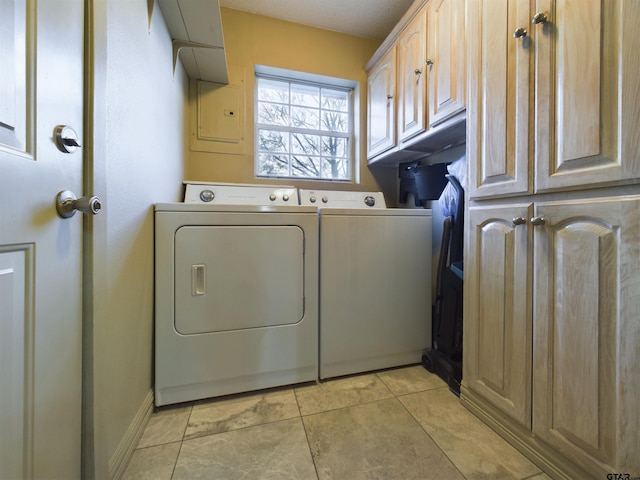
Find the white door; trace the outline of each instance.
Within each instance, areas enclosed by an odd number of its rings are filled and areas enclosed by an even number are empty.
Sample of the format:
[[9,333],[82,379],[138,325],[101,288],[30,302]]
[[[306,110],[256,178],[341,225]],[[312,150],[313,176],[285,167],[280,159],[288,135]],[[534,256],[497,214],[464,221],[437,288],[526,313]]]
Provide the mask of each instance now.
[[0,7],[0,210],[0,479],[58,478],[75,479],[80,477],[81,431],[81,384],[82,214],[64,220],[57,215],[55,201],[58,192],[68,189],[79,195],[82,189],[82,148],[65,154],[54,144],[54,127],[67,124],[77,132],[79,144],[83,142],[83,0],[0,0]]

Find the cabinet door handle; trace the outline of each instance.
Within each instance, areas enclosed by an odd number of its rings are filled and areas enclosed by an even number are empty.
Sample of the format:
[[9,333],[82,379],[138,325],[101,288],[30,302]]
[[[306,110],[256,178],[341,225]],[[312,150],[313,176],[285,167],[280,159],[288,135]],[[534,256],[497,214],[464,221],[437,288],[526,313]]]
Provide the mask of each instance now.
[[521,225],[526,223],[526,219],[522,217],[517,216],[512,219],[512,224],[515,226]]
[[544,225],[546,222],[545,218],[540,216],[535,216],[530,219],[530,223],[533,225],[537,226],[540,225]]
[[434,61],[430,59],[427,59],[425,62],[426,65],[428,66],[432,66],[434,63]]
[[386,98],[389,100],[390,100],[394,97],[390,94],[387,94]]
[[513,36],[515,38],[523,38],[527,36],[527,30],[521,26],[514,31]]
[[534,16],[532,20],[532,24],[536,25],[539,24],[546,24],[548,21],[548,16],[543,12],[539,12],[534,15]]
[[421,76],[422,71],[419,69],[415,69],[414,71],[415,75],[419,76],[420,74]]

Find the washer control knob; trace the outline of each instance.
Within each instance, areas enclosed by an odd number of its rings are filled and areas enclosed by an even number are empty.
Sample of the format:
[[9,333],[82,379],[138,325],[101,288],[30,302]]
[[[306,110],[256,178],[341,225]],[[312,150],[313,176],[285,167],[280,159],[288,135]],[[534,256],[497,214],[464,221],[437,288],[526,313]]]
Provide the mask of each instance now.
[[270,194],[269,198],[271,201],[275,201],[277,197],[276,196],[275,194]]
[[369,207],[371,207],[375,206],[375,199],[373,196],[367,195],[364,199],[364,203]]
[[329,200],[327,196],[323,196],[322,198],[322,202],[326,204],[326,202],[327,204]]
[[208,190],[205,190],[201,191],[199,196],[202,201],[206,203],[212,202],[215,197],[214,191],[206,189]]
[[316,197],[312,195],[312,196],[309,197],[310,204],[311,203],[315,203],[316,201]]
[[284,194],[282,198],[283,198],[283,201],[287,202],[289,199],[289,195],[285,194]]

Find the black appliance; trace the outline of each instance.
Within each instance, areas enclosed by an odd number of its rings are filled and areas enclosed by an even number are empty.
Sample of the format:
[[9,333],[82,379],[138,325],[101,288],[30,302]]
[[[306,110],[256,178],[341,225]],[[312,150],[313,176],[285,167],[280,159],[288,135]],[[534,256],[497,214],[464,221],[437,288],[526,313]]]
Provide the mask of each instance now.
[[444,219],[442,240],[436,280],[436,296],[432,314],[432,348],[422,355],[422,364],[427,370],[440,376],[448,385],[451,391],[459,396],[462,376],[463,301],[463,235],[464,213],[464,191],[457,179],[451,175],[446,175],[446,179],[452,184],[456,193],[456,207],[454,215]]

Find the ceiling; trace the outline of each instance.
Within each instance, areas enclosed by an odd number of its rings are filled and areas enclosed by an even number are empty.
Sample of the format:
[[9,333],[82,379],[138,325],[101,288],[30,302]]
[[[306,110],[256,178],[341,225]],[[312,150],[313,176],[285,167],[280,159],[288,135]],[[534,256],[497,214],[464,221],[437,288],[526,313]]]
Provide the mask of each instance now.
[[221,6],[277,18],[293,22],[372,39],[384,39],[413,2],[413,0],[220,0]]

